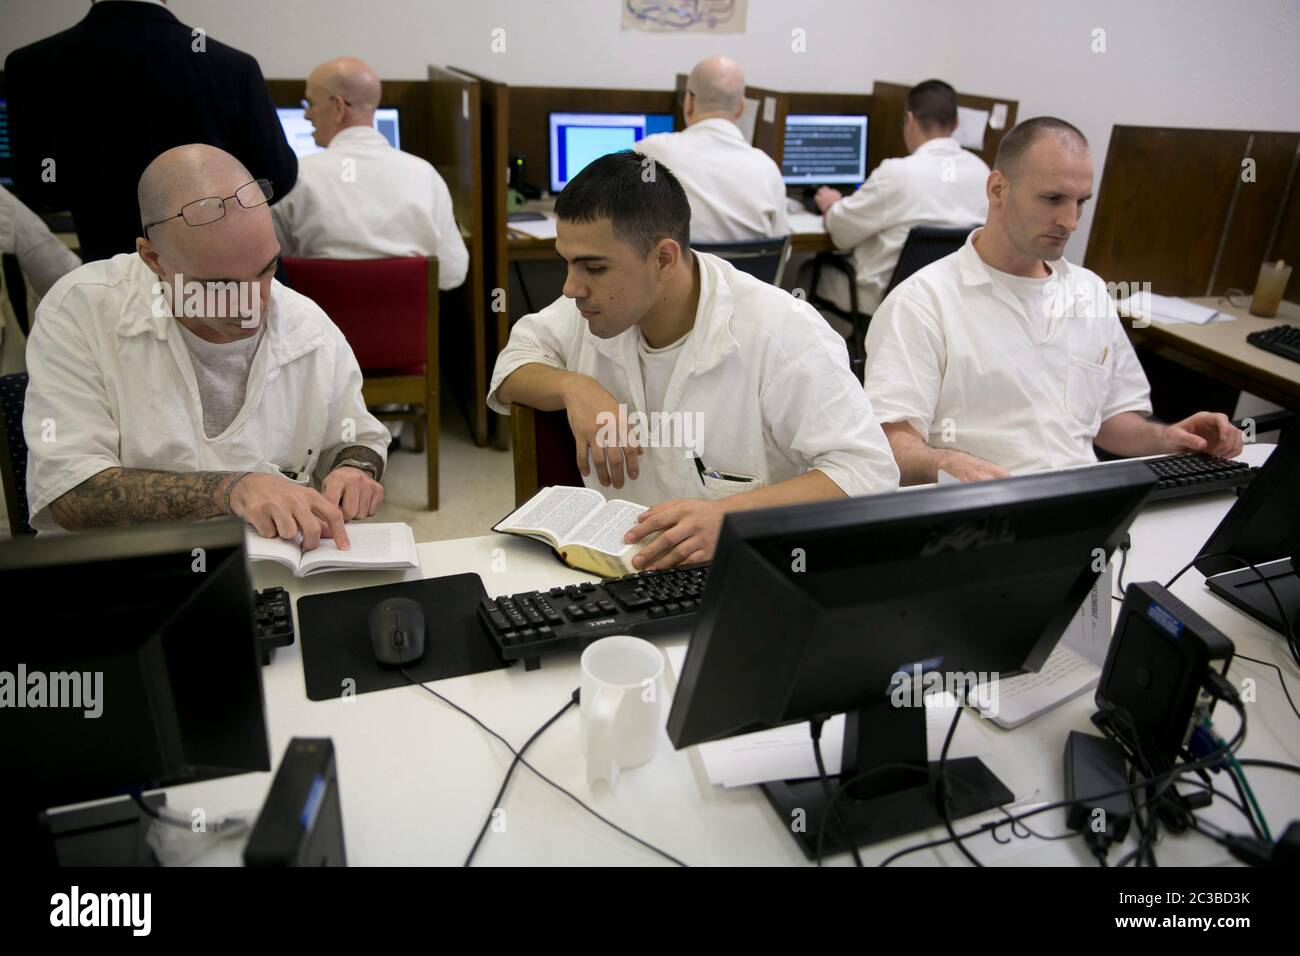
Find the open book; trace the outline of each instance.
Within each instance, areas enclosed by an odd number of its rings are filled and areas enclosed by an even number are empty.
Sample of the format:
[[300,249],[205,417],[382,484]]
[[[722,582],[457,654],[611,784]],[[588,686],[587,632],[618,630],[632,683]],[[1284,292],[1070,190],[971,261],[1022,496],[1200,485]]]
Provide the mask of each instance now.
[[1111,571],[1108,566],[1100,575],[1059,641],[1039,671],[999,680],[996,695],[990,695],[987,689],[967,691],[967,703],[1003,729],[1012,729],[1095,687],[1098,683],[1112,634],[1111,611]]
[[246,528],[246,549],[250,560],[269,560],[283,565],[300,578],[320,572],[339,570],[377,570],[419,568],[419,561],[411,527],[404,523],[347,523],[346,527],[351,547],[345,551],[338,548],[332,539],[322,538],[317,548],[311,551],[304,551],[299,542],[282,539],[263,538],[252,527]]
[[600,492],[585,487],[551,486],[540,491],[515,511],[494,526],[494,531],[534,538],[550,545],[569,566],[605,577],[619,577],[636,571],[631,562],[633,557],[649,539],[631,546],[622,539],[647,507],[622,500],[606,500]]

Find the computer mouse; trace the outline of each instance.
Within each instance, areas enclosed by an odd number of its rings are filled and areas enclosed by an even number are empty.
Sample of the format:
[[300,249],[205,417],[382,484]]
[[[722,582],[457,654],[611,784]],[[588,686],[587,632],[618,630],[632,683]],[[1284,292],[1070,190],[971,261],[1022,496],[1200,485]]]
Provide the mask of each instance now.
[[418,662],[424,653],[425,639],[425,626],[423,609],[420,604],[409,598],[395,597],[386,599],[376,604],[369,613],[369,627],[373,650],[379,663],[390,666],[402,666]]

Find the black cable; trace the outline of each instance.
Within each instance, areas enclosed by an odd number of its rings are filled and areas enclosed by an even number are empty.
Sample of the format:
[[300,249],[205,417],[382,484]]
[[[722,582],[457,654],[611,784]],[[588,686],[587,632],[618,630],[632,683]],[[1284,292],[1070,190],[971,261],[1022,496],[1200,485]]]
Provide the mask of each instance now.
[[[1152,778],[1143,779],[1135,783],[1113,791],[1094,795],[1093,799],[1101,799],[1126,794],[1183,776],[1204,767],[1212,767],[1221,762],[1241,744],[1244,738],[1245,727],[1244,720],[1242,726],[1232,740],[1204,757],[1190,763],[1173,767]],[[1077,801],[1062,800],[1043,805],[1020,814],[1008,815],[1006,819],[1019,821],[1044,812],[1069,806]],[[893,854],[879,865],[884,866],[901,856],[927,848],[955,842],[953,836],[916,845]],[[895,767],[915,768],[913,764],[888,764],[866,770],[847,781],[842,781],[834,799],[838,800],[845,787],[880,770]],[[1300,766],[1265,760],[1239,760],[1239,764],[1267,766],[1300,774]],[[1005,819],[987,823],[976,829],[960,835],[960,839],[968,839],[996,826],[1005,824]],[[1142,807],[1150,805],[1154,800],[1148,800]],[[819,856],[821,851],[820,842],[818,849]]]
[[[542,780],[553,788],[566,796],[596,818],[621,834],[679,866],[686,867],[684,862],[622,828],[599,813],[569,791],[549,778],[523,758],[519,757],[520,762]],[[415,679],[405,668],[401,668],[401,673],[414,685],[426,691],[471,720],[481,728],[499,741],[513,754],[519,756],[512,745],[503,737],[471,713],[431,688]]]
[[1288,702],[1298,718],[1300,718],[1300,712],[1291,696],[1285,680],[1285,675],[1281,668],[1276,664],[1238,653],[1234,655],[1234,661],[1239,660],[1247,660],[1273,669],[1277,671],[1280,683]]
[[161,816],[157,810],[146,802],[141,794],[137,792],[133,792],[129,795],[141,811],[147,816],[155,820],[162,820]]
[[946,771],[947,757],[963,707],[957,706],[946,736],[941,752],[939,764],[939,774],[937,800],[945,828],[954,841],[958,849],[974,866],[983,868],[983,864],[966,848],[960,837],[956,834],[948,808],[947,779]]
[[550,718],[536,730],[516,753],[507,770],[497,794],[478,835],[466,858],[463,867],[472,866],[472,861],[491,824],[495,810],[502,806],[503,797],[512,775],[526,752],[544,731],[548,729],[577,702],[571,698]]
[[1278,761],[1256,758],[1237,758],[1237,764],[1244,766],[1258,766],[1273,769],[1282,770],[1293,773],[1300,774],[1300,766],[1283,763]]
[[1124,575],[1126,570],[1127,558],[1128,553],[1132,546],[1131,539],[1128,533],[1126,533],[1120,545],[1121,556],[1117,579],[1119,595],[1112,594],[1113,598],[1123,603],[1125,594]]
[[1284,606],[1269,580],[1260,571],[1256,565],[1233,554],[1220,552],[1206,555],[1199,555],[1177,572],[1164,586],[1166,590],[1170,589],[1176,581],[1200,559],[1213,557],[1224,558],[1234,561],[1243,567],[1252,570],[1268,591],[1277,609],[1282,627],[1282,633],[1294,660],[1300,667],[1300,640],[1296,637],[1295,628],[1290,621]]
[[[821,733],[824,721],[820,718],[809,721],[815,760],[823,790],[828,802],[828,811],[823,814],[819,825],[824,828],[829,822],[828,818],[833,816],[847,842],[856,867],[863,867],[859,850],[854,841],[853,835],[844,824],[839,812],[831,803],[833,797],[820,746]],[[819,856],[818,867],[822,863]]]

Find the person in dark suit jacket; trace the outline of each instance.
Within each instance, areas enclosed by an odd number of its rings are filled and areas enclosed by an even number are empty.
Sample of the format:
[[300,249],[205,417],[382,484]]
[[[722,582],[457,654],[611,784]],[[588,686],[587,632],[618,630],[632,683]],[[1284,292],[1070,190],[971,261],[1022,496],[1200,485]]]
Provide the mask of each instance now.
[[206,143],[231,153],[248,168],[253,177],[270,179],[277,199],[288,194],[297,179],[297,160],[283,133],[259,65],[252,56],[221,43],[184,24],[156,0],[102,0],[74,27],[9,53],[5,67],[15,188],[29,205],[44,210],[71,209],[85,262],[133,250],[141,229],[135,191],[142,172],[152,159],[172,147],[189,143]]

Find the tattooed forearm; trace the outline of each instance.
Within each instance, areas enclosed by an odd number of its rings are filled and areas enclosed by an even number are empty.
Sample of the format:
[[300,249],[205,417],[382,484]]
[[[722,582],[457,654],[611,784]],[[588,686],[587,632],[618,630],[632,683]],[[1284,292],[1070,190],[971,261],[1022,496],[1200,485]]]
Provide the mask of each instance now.
[[98,473],[54,501],[50,506],[51,514],[63,529],[73,531],[96,527],[126,525],[156,521],[209,518],[224,513],[223,502],[218,492],[231,472],[197,472],[185,473],[112,467]]
[[384,460],[380,455],[368,447],[360,445],[344,447],[335,457],[331,470],[338,467],[338,463],[349,458],[373,464],[376,469],[376,479],[382,479],[384,468]]

